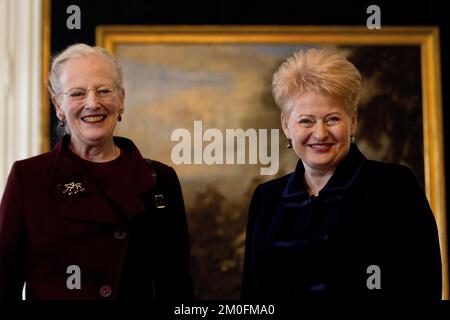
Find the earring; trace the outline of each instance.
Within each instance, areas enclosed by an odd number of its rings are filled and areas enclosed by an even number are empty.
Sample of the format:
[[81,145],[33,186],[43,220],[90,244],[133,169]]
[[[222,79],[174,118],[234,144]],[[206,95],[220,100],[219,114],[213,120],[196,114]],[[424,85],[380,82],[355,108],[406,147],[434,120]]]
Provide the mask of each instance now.
[[350,136],[350,142],[351,144],[355,144],[356,142],[356,141],[353,134]]
[[290,139],[288,139],[288,142],[286,146],[288,149],[292,148],[292,140]]
[[62,116],[59,120],[59,125],[60,127],[64,127],[65,126],[64,117]]
[[122,112],[119,112],[118,119],[119,122],[123,121],[122,120]]

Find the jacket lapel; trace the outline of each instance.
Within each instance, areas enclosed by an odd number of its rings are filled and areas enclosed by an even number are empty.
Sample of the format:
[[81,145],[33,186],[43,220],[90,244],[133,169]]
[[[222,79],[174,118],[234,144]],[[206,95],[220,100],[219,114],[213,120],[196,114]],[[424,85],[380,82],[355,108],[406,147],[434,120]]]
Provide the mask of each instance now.
[[[304,184],[303,179],[305,169],[301,160],[299,160],[295,170],[289,178],[285,186],[280,200],[275,210],[273,218],[268,226],[268,231],[263,243],[268,245],[272,237],[279,227],[286,213],[286,210],[295,210],[311,204],[312,200],[307,191]],[[342,198],[346,190],[351,187],[360,173],[362,165],[366,159],[359,150],[356,145],[352,144],[349,153],[339,165],[335,172],[325,187],[320,191],[319,195],[325,203]],[[306,219],[304,225],[306,229],[311,219],[310,214]],[[338,210],[335,206],[330,210]]]
[[[130,161],[127,162],[122,171],[117,172],[117,179],[107,187],[106,195],[125,219],[129,219],[140,212],[144,211],[146,207],[141,196],[153,187],[156,182],[150,171],[150,170],[145,161],[140,154],[136,147],[134,147],[135,151],[131,153]],[[120,144],[117,141],[116,144]]]
[[[96,223],[118,224],[147,209],[140,196],[154,186],[155,182],[144,160],[135,146],[130,140],[122,138],[114,138],[115,143],[121,148],[125,148],[131,155],[129,160],[123,166],[122,170],[118,170],[116,179],[102,191],[97,188],[95,182],[95,177],[88,176],[66,149],[70,140],[70,136],[65,136],[62,140],[53,150],[56,160],[49,189],[49,193],[59,199],[59,206],[57,210],[59,216],[66,218]],[[67,190],[67,185],[71,186],[76,185],[83,187],[84,191],[70,194]]]
[[264,241],[264,246],[267,246],[271,240],[274,234],[278,229],[283,219],[286,212],[285,208],[289,207],[294,208],[298,207],[299,208],[304,206],[309,203],[309,197],[305,188],[303,184],[299,184],[298,179],[303,176],[299,176],[299,171],[298,167],[301,166],[301,161],[298,162],[296,171],[291,174],[285,187],[282,193],[281,198],[276,207],[274,215],[272,220],[268,227]]

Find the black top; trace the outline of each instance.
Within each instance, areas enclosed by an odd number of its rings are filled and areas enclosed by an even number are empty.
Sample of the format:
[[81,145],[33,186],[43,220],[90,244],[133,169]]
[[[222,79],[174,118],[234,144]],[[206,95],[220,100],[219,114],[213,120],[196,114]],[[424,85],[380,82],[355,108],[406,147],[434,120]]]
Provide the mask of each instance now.
[[[304,184],[304,167],[300,160],[294,173],[258,186],[251,202],[248,220],[242,294],[244,299],[259,300],[278,300],[312,298],[374,297],[387,298],[409,297],[426,298],[441,298],[441,265],[436,224],[425,196],[410,170],[403,166],[367,160],[353,144],[348,154],[338,166],[332,177],[316,197],[309,195]],[[381,289],[373,288],[374,278],[370,278],[374,267],[379,267]]]
[[110,161],[104,162],[94,162],[86,160],[80,157],[68,148],[65,151],[80,168],[82,172],[91,177],[91,183],[96,185],[94,187],[104,190],[106,189],[108,184],[112,183],[118,179],[118,175],[116,173],[124,169],[125,166],[130,159],[130,151],[125,148],[120,149],[120,154],[117,158]]

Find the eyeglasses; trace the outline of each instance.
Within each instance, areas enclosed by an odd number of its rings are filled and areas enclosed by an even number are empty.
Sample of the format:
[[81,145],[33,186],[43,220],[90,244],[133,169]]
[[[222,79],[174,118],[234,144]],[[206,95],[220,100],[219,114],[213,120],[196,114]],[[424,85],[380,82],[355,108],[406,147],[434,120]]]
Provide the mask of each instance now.
[[89,95],[90,90],[94,92],[98,100],[107,100],[112,98],[117,95],[118,91],[115,87],[105,86],[101,86],[103,87],[87,89],[77,88],[72,89],[66,92],[61,92],[60,94],[65,94],[70,102],[79,103],[85,101]]

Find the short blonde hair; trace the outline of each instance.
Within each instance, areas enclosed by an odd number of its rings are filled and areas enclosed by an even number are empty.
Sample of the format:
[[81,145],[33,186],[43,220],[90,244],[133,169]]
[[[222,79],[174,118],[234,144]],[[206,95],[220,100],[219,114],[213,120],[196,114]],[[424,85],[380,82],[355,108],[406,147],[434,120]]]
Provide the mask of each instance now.
[[114,77],[114,85],[123,90],[123,72],[121,66],[113,55],[105,49],[80,43],[70,46],[54,57],[49,76],[49,86],[48,88],[51,94],[56,95],[61,91],[60,77],[62,68],[65,63],[70,60],[73,59],[85,57],[91,55],[98,55],[105,59],[111,66]]
[[325,95],[342,99],[346,104],[346,111],[350,114],[357,111],[357,106],[361,91],[361,75],[357,68],[343,56],[332,51],[323,49],[308,49],[310,50],[296,52],[282,64],[273,76],[272,89],[273,96],[278,107],[284,112],[286,112],[285,106],[289,100],[306,92],[317,92]]

